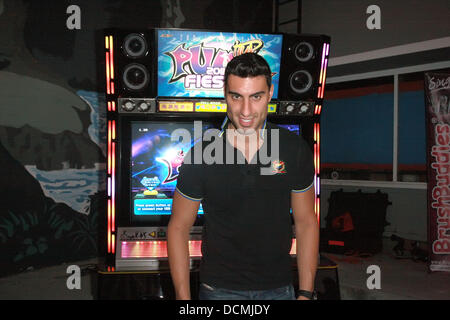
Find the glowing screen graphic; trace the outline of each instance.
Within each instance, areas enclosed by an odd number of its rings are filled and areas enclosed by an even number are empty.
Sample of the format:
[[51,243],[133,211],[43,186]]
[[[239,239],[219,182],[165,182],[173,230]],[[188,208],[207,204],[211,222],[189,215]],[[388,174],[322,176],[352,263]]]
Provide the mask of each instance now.
[[[131,164],[131,191],[133,211],[134,215],[166,215],[171,214],[171,209],[173,194],[177,183],[178,171],[185,155],[201,136],[196,138],[193,122],[162,122],[136,121],[131,124],[132,137]],[[186,130],[192,138],[188,142],[181,139],[177,141],[173,141],[172,134],[175,130]],[[210,123],[202,121],[202,132],[214,126]],[[199,215],[204,212],[200,204]]]
[[274,85],[274,93],[273,98],[277,99],[278,91],[282,41],[282,35],[236,33],[172,30],[160,29],[157,34],[158,40],[158,96],[171,97],[196,97],[223,98],[223,81],[226,64],[235,56],[248,52],[256,52],[266,59],[272,71],[272,81]]

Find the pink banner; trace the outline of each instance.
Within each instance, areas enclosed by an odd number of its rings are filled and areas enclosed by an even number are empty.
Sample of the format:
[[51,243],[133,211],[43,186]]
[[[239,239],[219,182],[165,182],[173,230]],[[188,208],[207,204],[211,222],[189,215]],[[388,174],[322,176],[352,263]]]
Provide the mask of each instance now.
[[428,233],[429,255],[428,263],[430,271],[450,271],[450,73],[425,73],[425,97],[427,124],[427,159],[428,181]]

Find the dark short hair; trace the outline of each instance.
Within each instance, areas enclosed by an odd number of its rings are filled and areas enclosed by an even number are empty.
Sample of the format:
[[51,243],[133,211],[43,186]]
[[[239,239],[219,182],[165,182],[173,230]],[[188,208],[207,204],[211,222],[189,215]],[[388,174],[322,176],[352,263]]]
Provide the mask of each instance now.
[[272,75],[270,67],[266,60],[261,56],[255,53],[245,53],[235,57],[231,60],[228,63],[225,70],[224,79],[225,89],[226,87],[228,78],[230,74],[240,77],[244,78],[249,77],[254,77],[262,75],[265,76],[268,87],[270,88],[272,83]]

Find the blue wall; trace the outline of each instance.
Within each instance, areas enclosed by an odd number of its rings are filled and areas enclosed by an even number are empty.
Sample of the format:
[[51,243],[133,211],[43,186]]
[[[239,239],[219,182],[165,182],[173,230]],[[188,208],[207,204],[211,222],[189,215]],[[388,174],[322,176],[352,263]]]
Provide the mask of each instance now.
[[[393,93],[375,93],[364,96],[329,100],[324,102],[321,120],[321,155],[323,163],[348,163],[371,164],[392,164],[393,152]],[[412,91],[399,93],[399,164],[426,164],[425,113],[423,91]]]

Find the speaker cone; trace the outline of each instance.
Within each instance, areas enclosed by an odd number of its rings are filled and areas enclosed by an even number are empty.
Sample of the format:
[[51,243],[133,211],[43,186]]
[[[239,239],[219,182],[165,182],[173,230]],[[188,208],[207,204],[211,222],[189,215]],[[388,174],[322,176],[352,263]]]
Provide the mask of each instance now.
[[296,46],[294,50],[294,53],[296,57],[299,61],[304,62],[308,61],[313,57],[314,53],[314,49],[312,45],[310,43],[306,42],[301,42],[296,45]]
[[146,68],[140,64],[134,63],[126,66],[123,73],[123,82],[127,88],[136,91],[143,89],[147,84],[149,80],[149,74]]
[[131,58],[138,58],[144,56],[147,52],[147,45],[146,41],[142,35],[135,33],[131,34],[129,34],[125,39],[123,45],[123,49],[126,55]]
[[312,85],[312,77],[310,73],[304,70],[298,70],[291,74],[289,80],[289,88],[297,94],[301,94],[304,93],[310,89]]

